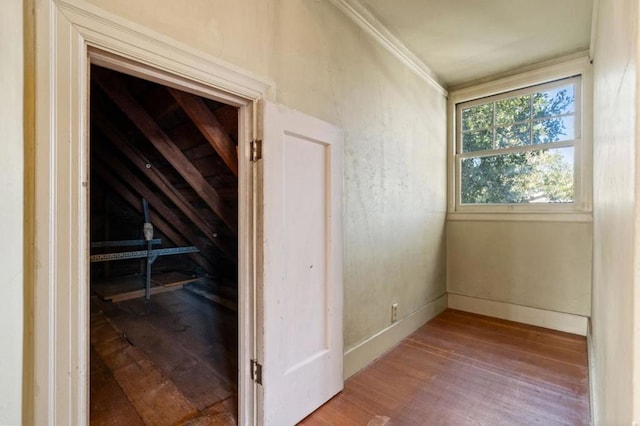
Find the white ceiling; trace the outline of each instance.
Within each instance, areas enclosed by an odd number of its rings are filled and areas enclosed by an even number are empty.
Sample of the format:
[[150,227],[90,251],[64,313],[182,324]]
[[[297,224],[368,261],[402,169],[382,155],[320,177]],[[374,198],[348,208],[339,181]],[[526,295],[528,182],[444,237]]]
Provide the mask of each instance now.
[[448,87],[479,79],[557,57],[589,49],[591,25],[592,0],[360,0],[361,5],[374,15],[391,33],[436,74],[439,80]]

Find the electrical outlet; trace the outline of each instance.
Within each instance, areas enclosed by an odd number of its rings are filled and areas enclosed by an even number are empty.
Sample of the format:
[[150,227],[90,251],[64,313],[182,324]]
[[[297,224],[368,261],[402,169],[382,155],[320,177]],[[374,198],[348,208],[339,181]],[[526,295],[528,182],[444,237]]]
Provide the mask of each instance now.
[[391,307],[391,322],[393,323],[397,322],[398,318],[398,303],[394,303]]

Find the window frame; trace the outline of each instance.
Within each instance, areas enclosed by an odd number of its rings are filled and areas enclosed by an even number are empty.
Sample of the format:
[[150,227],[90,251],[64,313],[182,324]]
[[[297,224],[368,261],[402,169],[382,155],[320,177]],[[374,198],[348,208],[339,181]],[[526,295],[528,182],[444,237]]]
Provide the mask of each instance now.
[[[550,214],[557,213],[561,216],[591,212],[591,134],[590,130],[592,93],[591,86],[591,65],[587,56],[565,61],[561,61],[539,68],[486,83],[450,92],[448,103],[449,169],[449,182],[448,211],[449,215],[483,213],[485,219],[487,214],[496,213],[504,217],[504,213],[523,213],[530,219],[532,214]],[[462,204],[461,199],[461,161],[465,158],[487,156],[565,147],[574,147],[574,202],[568,203]],[[462,153],[462,109],[545,90],[564,85],[570,82],[575,82],[575,130],[574,139],[549,143]]]

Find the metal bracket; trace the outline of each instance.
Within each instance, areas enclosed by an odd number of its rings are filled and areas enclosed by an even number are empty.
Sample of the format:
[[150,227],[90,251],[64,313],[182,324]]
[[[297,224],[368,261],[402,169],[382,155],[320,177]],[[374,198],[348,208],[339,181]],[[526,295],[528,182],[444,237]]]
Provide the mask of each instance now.
[[186,246],[184,247],[178,247],[159,249],[122,252],[91,255],[90,258],[90,262],[100,262],[118,260],[150,257],[154,259],[158,256],[173,255],[200,252],[195,246]]
[[148,264],[153,264],[158,257],[159,257],[159,253],[157,251],[153,250],[151,250],[149,255],[147,259]]
[[150,217],[148,201],[147,200],[143,198],[142,201],[142,205],[144,221],[146,223],[150,223]]
[[153,226],[150,221],[150,213],[148,201],[142,198],[142,207],[144,219],[143,230],[144,240],[131,240],[94,242],[90,248],[105,247],[122,247],[140,245],[146,245],[146,250],[141,250],[90,255],[90,262],[106,262],[116,260],[142,258],[147,257],[146,265],[145,298],[148,302],[151,292],[151,265],[156,261],[159,256],[192,253],[199,252],[198,248],[194,246],[166,248],[164,249],[152,249],[153,244],[160,244],[162,240],[153,238]]

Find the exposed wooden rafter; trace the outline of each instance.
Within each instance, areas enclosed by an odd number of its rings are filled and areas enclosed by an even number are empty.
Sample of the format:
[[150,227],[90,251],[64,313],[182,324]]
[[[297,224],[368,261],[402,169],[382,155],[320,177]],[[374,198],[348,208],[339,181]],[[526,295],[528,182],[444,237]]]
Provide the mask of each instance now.
[[[95,162],[92,166],[92,171],[96,172],[107,185],[133,208],[142,215],[141,197],[139,194],[135,194],[113,174],[113,172],[99,162]],[[151,213],[151,220],[155,227],[171,242],[176,245],[181,246],[189,245],[189,242],[175,230],[158,214],[153,211]],[[194,262],[211,273],[216,270],[215,266],[199,253],[188,254]]]
[[226,205],[223,199],[193,164],[189,160],[178,147],[160,127],[139,102],[130,95],[122,78],[108,71],[96,68],[93,72],[94,80],[106,94],[131,121],[176,170],[211,209],[227,226],[237,236],[237,216],[233,210]]
[[134,145],[127,142],[122,134],[117,130],[115,126],[108,124],[100,118],[94,118],[94,124],[112,145],[116,147],[140,172],[144,173],[155,186],[186,216],[197,226],[200,231],[230,259],[234,261],[238,258],[235,251],[222,241],[219,237],[218,230],[211,226],[184,196],[164,175],[157,167],[146,167],[152,163]]
[[217,118],[200,97],[171,88],[166,88],[190,118],[200,131],[205,138],[222,159],[226,165],[236,177],[238,174],[238,163],[237,152],[235,144],[220,124]]
[[[198,235],[192,231],[191,225],[185,223],[157,196],[155,192],[146,186],[135,174],[131,173],[123,163],[114,155],[104,150],[96,149],[101,158],[115,174],[124,180],[139,196],[148,200],[150,206],[162,216],[166,220],[192,245],[201,246]],[[232,251],[219,239],[213,239],[220,250],[231,259],[235,258]]]

